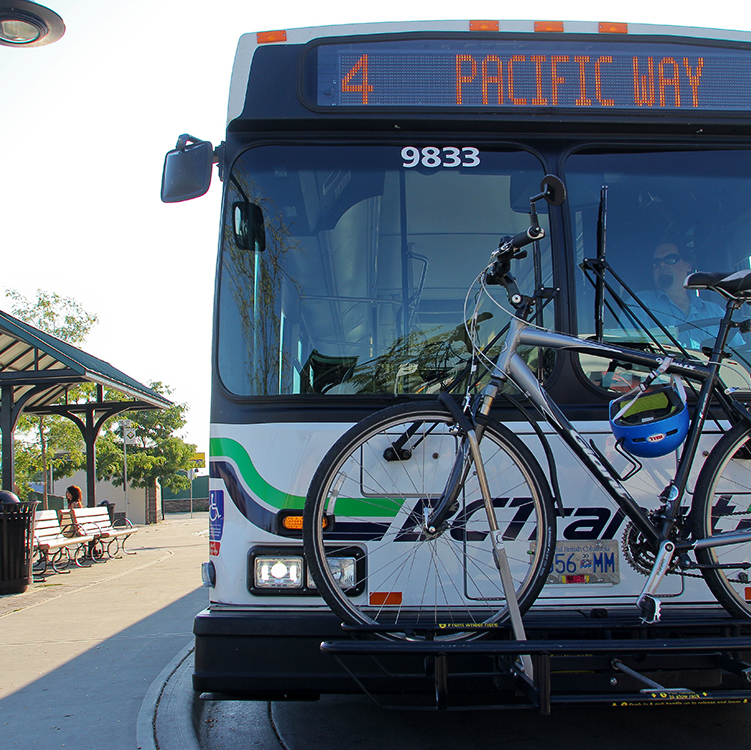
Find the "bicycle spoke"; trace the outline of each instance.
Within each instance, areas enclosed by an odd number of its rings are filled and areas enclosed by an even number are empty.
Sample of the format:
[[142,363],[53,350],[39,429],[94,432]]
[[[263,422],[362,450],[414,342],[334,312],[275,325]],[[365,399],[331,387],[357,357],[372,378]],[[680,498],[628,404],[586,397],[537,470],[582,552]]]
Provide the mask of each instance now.
[[[495,563],[487,517],[475,471],[469,471],[445,525],[429,532],[425,523],[444,491],[462,442],[451,430],[453,422],[441,408],[407,405],[388,410],[393,416],[379,421],[378,415],[345,434],[321,465],[306,502],[304,530],[307,556],[317,585],[329,605],[346,620],[362,624],[380,623],[385,627],[433,627],[448,623],[486,623],[502,621],[507,615],[506,596]],[[550,496],[533,458],[513,435],[498,426],[488,426],[480,444],[498,526],[503,532],[517,595],[527,607],[546,580],[550,562],[549,549],[529,542],[539,537],[552,545]],[[325,560],[327,546],[336,543],[356,544],[364,553],[358,568],[364,572],[347,592],[338,586]],[[388,461],[383,452],[407,432],[410,437],[399,446],[410,451],[409,457]],[[323,532],[321,522],[325,510],[336,510],[331,533]],[[450,638],[470,637],[468,633],[451,633]]]

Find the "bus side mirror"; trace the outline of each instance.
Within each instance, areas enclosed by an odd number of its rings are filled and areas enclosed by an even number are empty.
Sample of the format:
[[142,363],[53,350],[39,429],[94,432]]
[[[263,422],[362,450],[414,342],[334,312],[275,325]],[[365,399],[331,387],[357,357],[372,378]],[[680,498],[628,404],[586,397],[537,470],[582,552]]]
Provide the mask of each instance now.
[[212,144],[206,141],[201,141],[184,133],[179,138],[175,149],[168,152],[165,158],[161,189],[161,200],[166,203],[180,202],[201,196],[208,191],[211,181],[211,172],[214,161],[214,150]]

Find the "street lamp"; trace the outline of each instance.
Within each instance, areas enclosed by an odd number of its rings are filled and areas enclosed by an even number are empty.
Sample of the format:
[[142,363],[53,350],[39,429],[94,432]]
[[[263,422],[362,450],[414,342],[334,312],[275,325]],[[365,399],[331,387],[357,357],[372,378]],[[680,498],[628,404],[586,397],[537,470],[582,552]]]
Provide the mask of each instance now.
[[0,45],[15,47],[38,47],[53,43],[61,38],[65,32],[65,26],[61,17],[50,9],[28,0],[0,0]]

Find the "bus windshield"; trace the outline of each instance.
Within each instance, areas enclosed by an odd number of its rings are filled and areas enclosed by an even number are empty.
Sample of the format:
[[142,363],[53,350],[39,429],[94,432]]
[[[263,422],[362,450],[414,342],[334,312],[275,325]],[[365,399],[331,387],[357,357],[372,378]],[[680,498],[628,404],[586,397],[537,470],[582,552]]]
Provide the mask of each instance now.
[[[751,266],[751,210],[747,206],[751,188],[751,151],[739,149],[630,149],[585,149],[569,157],[567,165],[568,208],[574,228],[576,265],[597,255],[597,227],[602,187],[607,187],[607,262],[617,276],[605,274],[614,293],[605,299],[603,335],[606,340],[624,345],[682,347],[693,356],[702,357],[702,350],[712,346],[726,303],[717,293],[684,290],[683,281],[692,270],[727,272],[746,270]],[[728,342],[732,360],[726,361],[725,377],[748,389],[750,364],[749,336],[733,330]],[[595,334],[595,293],[592,278],[579,271],[577,282],[578,332],[584,338]],[[631,376],[618,370],[603,374],[602,362],[582,360],[590,380],[607,387],[631,387]],[[737,321],[748,316],[746,310],[736,314]]]
[[[228,179],[221,248],[218,313],[218,373],[226,389],[240,397],[291,394],[415,394],[436,392],[460,371],[470,354],[463,323],[467,291],[502,237],[528,228],[529,197],[537,193],[545,171],[538,157],[520,148],[485,147],[472,143],[395,145],[264,145],[247,149],[235,160]],[[522,292],[529,294],[552,278],[548,239],[515,269]],[[508,313],[497,307],[481,316],[481,342],[491,342],[508,320]],[[553,324],[553,304],[543,311],[544,321]],[[547,230],[547,216],[540,215],[541,225]]]

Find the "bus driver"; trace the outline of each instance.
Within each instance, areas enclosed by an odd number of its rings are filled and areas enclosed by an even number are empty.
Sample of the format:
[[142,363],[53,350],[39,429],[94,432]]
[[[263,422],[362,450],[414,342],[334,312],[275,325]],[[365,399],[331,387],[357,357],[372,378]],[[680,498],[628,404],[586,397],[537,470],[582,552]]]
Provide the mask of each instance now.
[[[706,341],[716,336],[718,323],[725,313],[724,307],[714,302],[703,299],[684,287],[685,278],[695,269],[689,248],[680,246],[675,242],[670,241],[659,244],[653,253],[652,270],[654,289],[638,292],[638,298],[655,317],[669,329],[678,329],[673,334],[680,344],[688,349],[699,350]],[[737,332],[730,341],[732,347],[744,346],[745,341]],[[653,323],[639,307],[637,311],[639,319],[649,327],[653,327]]]

